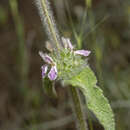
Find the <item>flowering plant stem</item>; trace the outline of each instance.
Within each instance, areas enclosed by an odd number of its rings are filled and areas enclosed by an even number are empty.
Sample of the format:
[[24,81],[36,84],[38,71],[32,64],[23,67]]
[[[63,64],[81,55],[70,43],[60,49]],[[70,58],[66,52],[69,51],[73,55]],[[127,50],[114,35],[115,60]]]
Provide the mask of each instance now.
[[82,106],[82,101],[81,103],[79,92],[77,88],[71,86],[70,88],[70,92],[72,97],[73,103],[74,111],[76,115],[77,121],[77,126],[79,129],[80,130],[88,130],[87,121],[86,123],[85,118],[86,114],[84,117],[84,114]]
[[[36,2],[39,12],[41,19],[43,22],[43,24],[46,29],[47,30],[49,39],[54,42],[54,46],[55,45],[57,50],[61,50],[60,49],[62,45],[61,44],[59,35],[58,35],[56,27],[53,16],[52,14],[47,0],[36,0]],[[88,130],[87,128],[87,124],[84,118],[84,114],[83,112],[81,103],[79,94],[77,89],[71,86],[70,89],[70,91],[72,96],[74,107],[74,111],[75,109],[76,116],[79,126],[78,125],[79,130]]]
[[38,8],[40,17],[41,17],[41,20],[46,30],[46,34],[47,33],[49,38],[52,43],[54,48],[59,51],[61,48],[61,44],[58,42],[61,42],[60,39],[57,28],[56,27],[55,20],[54,20],[52,12],[50,8],[48,0],[36,0],[36,4]]
[[46,0],[41,0],[44,11],[46,16],[49,27],[52,34],[52,36],[56,44],[56,46],[59,50],[59,45],[56,35],[55,30],[53,26],[55,26],[51,23],[54,21],[51,21],[50,15],[47,7]]

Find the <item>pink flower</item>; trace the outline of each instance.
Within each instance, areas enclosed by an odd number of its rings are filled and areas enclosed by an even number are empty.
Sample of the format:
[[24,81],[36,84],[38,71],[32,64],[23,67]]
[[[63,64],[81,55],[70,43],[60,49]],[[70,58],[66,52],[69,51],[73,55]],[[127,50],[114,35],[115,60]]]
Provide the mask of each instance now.
[[[48,66],[51,65],[51,68],[48,74],[48,78],[52,81],[56,79],[58,75],[58,73],[57,69],[56,64],[53,60],[49,55],[42,53],[44,52],[39,51],[39,54],[46,64],[41,67],[42,73],[42,78],[45,78],[46,75],[48,70]],[[65,49],[68,49],[76,55],[88,56],[91,52],[92,51],[84,50],[78,50],[74,51],[74,48],[72,44],[71,43],[69,38],[65,38],[63,37],[61,38]]]
[[48,74],[49,79],[51,80],[55,80],[57,77],[57,70],[56,66],[52,66],[50,72]]
[[88,56],[91,52],[92,51],[84,50],[78,50],[73,52],[76,54],[83,55],[84,56]]
[[62,37],[62,41],[65,49],[67,49],[67,48],[74,52],[74,54],[78,54],[84,56],[88,56],[91,52],[92,51],[86,50],[79,50],[73,51],[74,47],[73,47],[72,43],[71,43],[69,38],[66,38]]
[[51,66],[51,69],[49,73],[48,74],[48,78],[51,80],[55,80],[57,77],[58,72],[57,71],[56,65],[52,58],[46,54],[45,54],[40,51],[39,50],[39,54],[41,57],[47,64],[46,64],[41,67],[42,71],[42,78],[45,78],[48,68],[48,64],[52,65]]

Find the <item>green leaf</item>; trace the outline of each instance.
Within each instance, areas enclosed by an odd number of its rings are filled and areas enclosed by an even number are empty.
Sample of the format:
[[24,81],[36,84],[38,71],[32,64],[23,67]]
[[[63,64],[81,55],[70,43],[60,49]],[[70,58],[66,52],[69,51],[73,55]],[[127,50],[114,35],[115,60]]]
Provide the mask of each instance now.
[[104,126],[105,130],[115,130],[115,125],[114,116],[111,108],[108,101],[104,96],[102,91],[96,84],[97,82],[96,77],[92,71],[89,67],[87,67],[81,71],[80,74],[74,77],[70,80],[65,81],[65,83],[70,84],[73,86],[78,87],[80,88],[84,95],[86,99],[86,103],[88,107],[96,116],[102,125]]

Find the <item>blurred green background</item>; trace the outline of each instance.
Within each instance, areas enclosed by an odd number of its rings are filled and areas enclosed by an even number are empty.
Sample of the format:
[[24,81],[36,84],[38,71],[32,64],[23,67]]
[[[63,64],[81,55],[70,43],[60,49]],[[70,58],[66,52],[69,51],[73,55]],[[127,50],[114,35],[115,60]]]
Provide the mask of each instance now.
[[[45,45],[45,41],[48,39],[42,25],[34,0],[0,0],[0,130],[67,130],[76,130],[71,108],[71,103],[67,88],[62,87],[60,83],[56,83],[55,88],[57,93],[57,97],[53,96],[48,96],[46,92],[43,90],[44,84],[42,84],[40,68],[43,62],[38,54],[39,49],[47,52]],[[58,28],[63,36],[70,37],[72,40],[74,45],[80,48],[88,49],[92,51],[89,60],[90,65],[93,69],[98,78],[99,84],[103,90],[105,95],[109,100],[115,115],[116,123],[116,130],[130,130],[130,0],[57,0],[53,0],[51,3],[57,23]],[[89,112],[88,123],[91,130],[104,130],[93,115],[93,114]]]

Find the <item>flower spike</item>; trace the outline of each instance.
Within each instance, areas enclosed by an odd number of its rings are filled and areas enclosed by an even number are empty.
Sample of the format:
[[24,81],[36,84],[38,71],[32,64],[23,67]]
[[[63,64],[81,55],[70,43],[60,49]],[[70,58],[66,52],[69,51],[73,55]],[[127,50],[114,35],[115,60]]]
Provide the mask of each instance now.
[[[47,63],[41,67],[42,71],[42,77],[43,79],[46,75],[48,68],[49,64],[51,67],[51,68],[48,74],[48,77],[51,81],[55,80],[58,76],[57,66],[56,61],[52,59],[49,55],[46,54],[41,52],[40,50],[39,53],[39,54],[44,61]],[[70,55],[73,54],[77,54],[75,55],[79,54],[77,55],[88,56],[91,52],[92,51],[84,50],[77,50],[75,51],[73,46],[69,38],[65,38],[63,37],[61,38],[64,46],[64,48],[68,50],[67,52],[70,51]]]

